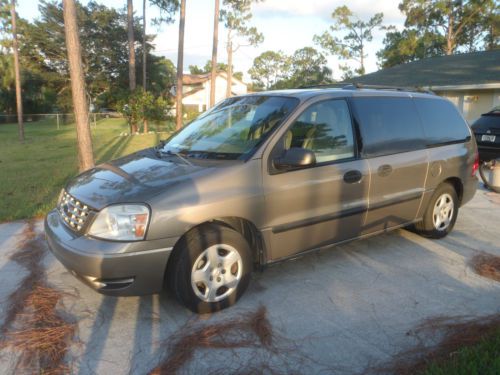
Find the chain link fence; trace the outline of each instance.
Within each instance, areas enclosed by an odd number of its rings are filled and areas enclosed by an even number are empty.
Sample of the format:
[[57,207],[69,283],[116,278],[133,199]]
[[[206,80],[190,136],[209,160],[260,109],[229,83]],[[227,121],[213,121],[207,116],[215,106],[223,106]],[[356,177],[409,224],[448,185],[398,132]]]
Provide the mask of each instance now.
[[[75,124],[75,117],[73,113],[52,113],[50,114],[23,114],[23,121],[25,125],[32,125],[32,129],[38,128],[62,130]],[[112,125],[115,129],[118,124],[119,129],[123,127],[121,135],[126,135],[130,134],[130,127],[129,118],[118,112],[113,112],[109,112],[89,113],[89,125],[94,129],[99,129],[101,125],[107,126]],[[151,120],[147,122],[147,126],[142,120],[137,123],[137,134],[152,133],[172,133],[175,129],[175,123],[173,118],[169,116],[162,120]],[[6,115],[0,113],[0,128],[4,125],[17,125],[17,114],[12,114]],[[104,121],[105,119],[118,120],[111,123]]]
[[[23,122],[28,123],[53,124],[58,130],[63,126],[73,124],[75,123],[75,117],[73,113],[55,113],[51,114],[23,114]],[[110,118],[120,118],[127,120],[123,115],[117,112],[102,112],[98,113],[89,113],[89,124],[96,126],[100,120]],[[17,115],[13,114],[5,115],[0,113],[0,125],[9,124],[17,124]]]

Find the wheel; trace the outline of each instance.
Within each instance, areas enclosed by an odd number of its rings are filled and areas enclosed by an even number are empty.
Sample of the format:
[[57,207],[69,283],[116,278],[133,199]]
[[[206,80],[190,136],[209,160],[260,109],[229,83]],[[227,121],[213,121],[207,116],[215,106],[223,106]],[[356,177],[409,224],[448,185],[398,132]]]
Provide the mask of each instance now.
[[450,233],[454,226],[458,213],[458,200],[456,192],[453,186],[447,183],[442,183],[435,191],[430,201],[422,220],[414,225],[414,228],[417,233],[426,237],[438,239],[444,237]]
[[250,278],[252,263],[251,250],[245,238],[235,230],[221,225],[211,224],[205,224],[192,230],[185,235],[175,247],[174,252],[167,268],[166,280],[168,288],[174,293],[178,300],[194,312],[201,313],[216,312],[232,305],[237,301],[247,288]]

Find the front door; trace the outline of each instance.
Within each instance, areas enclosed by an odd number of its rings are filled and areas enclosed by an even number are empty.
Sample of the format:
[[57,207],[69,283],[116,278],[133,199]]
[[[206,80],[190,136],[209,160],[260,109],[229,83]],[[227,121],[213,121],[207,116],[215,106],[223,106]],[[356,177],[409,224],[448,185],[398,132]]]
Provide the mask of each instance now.
[[292,123],[275,146],[269,157],[272,158],[292,147],[306,148],[314,152],[316,157],[316,165],[304,169],[281,172],[264,165],[263,184],[266,206],[267,226],[264,230],[267,242],[271,244],[270,261],[294,255],[303,251],[351,238],[359,234],[365,218],[370,174],[367,161],[357,159],[356,144],[349,109],[346,100],[332,99],[310,104]]

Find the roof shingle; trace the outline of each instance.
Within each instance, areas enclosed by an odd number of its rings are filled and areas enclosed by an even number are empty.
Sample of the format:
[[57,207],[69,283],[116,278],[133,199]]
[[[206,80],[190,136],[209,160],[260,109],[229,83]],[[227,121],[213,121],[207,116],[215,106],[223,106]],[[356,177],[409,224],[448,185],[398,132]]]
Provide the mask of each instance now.
[[429,87],[463,85],[472,85],[496,83],[500,83],[500,49],[497,50],[433,57],[395,66],[362,76],[353,78],[348,82],[370,85],[382,85],[416,87]]

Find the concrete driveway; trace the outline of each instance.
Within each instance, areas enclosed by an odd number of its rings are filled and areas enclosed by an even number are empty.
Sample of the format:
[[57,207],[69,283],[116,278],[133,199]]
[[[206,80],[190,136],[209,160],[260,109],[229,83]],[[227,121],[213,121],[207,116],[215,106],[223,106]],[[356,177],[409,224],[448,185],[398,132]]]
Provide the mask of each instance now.
[[[166,353],[170,335],[177,337],[191,325],[208,325],[229,320],[264,306],[282,352],[268,353],[262,348],[241,347],[230,350],[205,349],[196,351],[193,358],[182,367],[180,373],[242,373],[252,365],[267,361],[270,367],[283,372],[352,374],[389,361],[396,354],[417,345],[417,339],[407,333],[425,319],[440,316],[484,316],[500,311],[500,284],[475,274],[467,262],[480,251],[500,255],[500,196],[480,189],[474,199],[461,209],[454,232],[444,240],[434,241],[425,239],[405,230],[401,230],[341,246],[268,268],[262,273],[256,271],[248,291],[234,308],[209,316],[198,317],[182,307],[167,293],[152,296],[119,298],[101,296],[80,283],[47,252],[43,262],[50,286],[70,293],[57,308],[77,323],[77,333],[66,358],[72,373],[85,374],[147,374]],[[14,253],[26,222],[0,224],[0,323],[5,317],[7,296],[16,288],[26,271],[7,257]],[[13,373],[18,353],[9,348],[0,351],[0,373]],[[38,231],[42,230],[41,222],[37,222]]]

